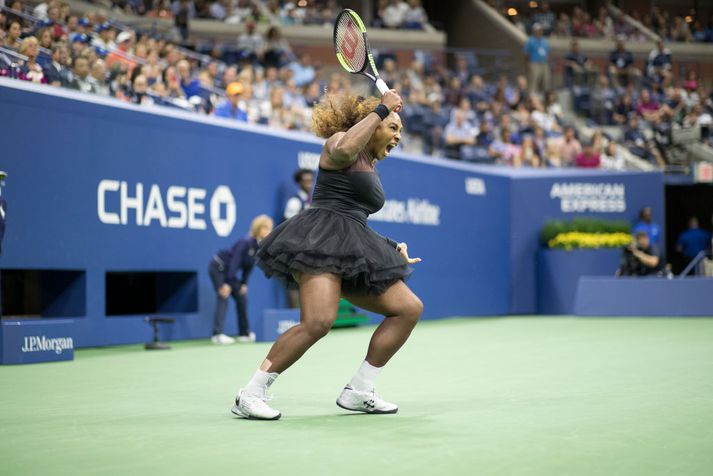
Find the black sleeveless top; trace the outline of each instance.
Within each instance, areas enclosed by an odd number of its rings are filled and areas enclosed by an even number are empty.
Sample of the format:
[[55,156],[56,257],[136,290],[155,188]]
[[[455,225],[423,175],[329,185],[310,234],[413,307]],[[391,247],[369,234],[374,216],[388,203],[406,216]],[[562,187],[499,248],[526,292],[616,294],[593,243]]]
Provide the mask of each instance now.
[[378,212],[384,205],[384,191],[378,175],[366,153],[362,151],[352,165],[344,169],[338,170],[327,170],[320,167],[313,195],[312,208],[320,208],[329,209],[353,219],[366,226],[368,215]]

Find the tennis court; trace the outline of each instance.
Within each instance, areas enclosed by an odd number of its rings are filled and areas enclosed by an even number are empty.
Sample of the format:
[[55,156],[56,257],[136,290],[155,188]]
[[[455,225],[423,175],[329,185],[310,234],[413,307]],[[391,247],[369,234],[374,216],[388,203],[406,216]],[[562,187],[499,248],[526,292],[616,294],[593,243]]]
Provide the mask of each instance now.
[[334,330],[272,387],[277,398],[270,403],[284,414],[278,422],[240,420],[230,415],[231,398],[267,352],[268,344],[213,346],[206,340],[173,343],[173,350],[147,353],[141,345],[78,350],[73,362],[0,367],[0,465],[3,474],[292,474],[411,474],[533,474],[710,475],[713,457],[713,319],[690,319],[509,317],[484,319],[462,318],[420,323],[411,339],[378,379],[377,388],[386,398],[401,404],[398,415],[347,414],[333,402],[360,362],[373,327]]

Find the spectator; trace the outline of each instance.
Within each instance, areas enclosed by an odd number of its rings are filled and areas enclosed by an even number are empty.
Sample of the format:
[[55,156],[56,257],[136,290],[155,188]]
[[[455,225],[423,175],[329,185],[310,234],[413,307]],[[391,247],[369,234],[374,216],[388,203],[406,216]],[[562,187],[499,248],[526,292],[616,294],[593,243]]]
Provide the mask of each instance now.
[[220,21],[224,21],[227,17],[232,16],[232,2],[228,0],[218,0],[213,2],[212,2],[209,8],[210,16],[215,19]]
[[200,96],[201,90],[201,85],[199,80],[193,77],[192,73],[192,69],[189,62],[186,60],[181,60],[177,63],[176,67],[180,80],[180,85],[186,97],[190,98],[194,96]]
[[39,51],[39,46],[38,41],[35,37],[31,36],[25,38],[22,42],[20,49],[20,53],[28,58],[26,62],[22,65],[21,70],[25,77],[30,81],[37,83],[46,83],[42,67],[37,62],[37,58]]
[[570,46],[570,51],[565,58],[564,67],[564,77],[566,86],[578,85],[579,86],[590,86],[593,82],[593,78],[597,76],[597,71],[593,63],[585,55],[580,52],[578,41],[573,39]]
[[185,41],[188,39],[189,29],[189,23],[191,19],[195,18],[196,15],[194,3],[190,0],[179,0],[173,3],[172,7],[174,18],[174,24],[179,33],[182,40]]
[[627,127],[624,132],[624,140],[627,146],[632,153],[637,156],[645,159],[654,164],[665,164],[653,141],[646,137],[639,127],[639,123],[638,116],[632,115],[628,121]]
[[711,245],[711,233],[699,227],[699,222],[697,217],[690,217],[688,221],[688,229],[682,232],[677,239],[676,247],[676,251],[682,254],[686,259],[687,264],[702,251],[709,249]]
[[290,46],[283,37],[281,31],[278,27],[272,26],[274,27],[269,28],[266,34],[265,50],[263,59],[265,66],[273,66],[279,68],[287,64],[292,53]]
[[643,232],[647,234],[651,245],[658,246],[660,238],[661,232],[660,226],[652,220],[652,211],[650,207],[644,207],[640,210],[639,217],[639,221],[632,227],[632,233]]
[[100,24],[94,29],[96,34],[92,42],[93,45],[102,49],[108,52],[112,51],[116,48],[116,44],[114,43],[115,31],[111,27],[111,25],[107,22]]
[[244,91],[243,85],[239,82],[232,82],[227,86],[226,91],[227,98],[217,105],[214,111],[215,116],[220,117],[229,118],[244,122],[247,122],[248,116],[244,103],[242,101],[242,95]]
[[548,42],[543,36],[543,30],[541,25],[535,23],[532,28],[533,34],[528,40],[524,48],[529,69],[529,80],[531,91],[536,92],[543,92],[549,89],[550,85],[550,69],[548,61],[550,47]]
[[461,159],[461,147],[465,145],[474,145],[475,141],[476,131],[474,126],[466,120],[466,115],[464,111],[460,110],[456,110],[451,120],[445,128],[446,157],[453,159]]
[[175,66],[168,66],[164,71],[162,77],[165,90],[161,94],[162,96],[170,99],[185,100],[186,96],[180,84],[180,79]]
[[643,89],[636,107],[636,111],[640,117],[650,122],[654,122],[661,118],[663,112],[660,104],[653,96],[649,90]]
[[621,259],[621,263],[618,272],[618,276],[645,276],[655,274],[661,270],[659,252],[655,245],[651,244],[647,233],[642,231],[634,231],[635,241],[623,249]]
[[444,139],[444,131],[450,121],[449,114],[442,106],[441,100],[439,96],[435,96],[429,102],[427,109],[424,113],[423,122],[423,128],[425,132],[424,139],[424,152],[428,154],[441,155],[442,151],[445,146]]
[[688,23],[686,23],[682,17],[676,16],[674,19],[674,23],[671,27],[671,31],[670,35],[671,41],[682,42],[689,42],[693,40],[693,36],[689,27]]
[[625,160],[616,142],[610,141],[605,148],[601,158],[601,167],[605,169],[616,170],[625,170]]
[[509,165],[517,167],[521,167],[521,149],[517,144],[513,143],[512,136],[510,130],[506,128],[501,128],[499,140],[495,140],[490,147],[490,155],[495,158],[498,164]]
[[574,129],[571,125],[564,128],[564,136],[559,145],[557,156],[560,158],[561,162],[560,166],[569,167],[574,165],[577,157],[582,151],[581,143],[576,138]]
[[132,83],[131,94],[129,98],[129,102],[140,105],[153,105],[154,101],[148,92],[148,82],[146,76],[139,74],[134,79]]
[[402,24],[405,29],[418,30],[423,30],[428,22],[427,14],[421,4],[421,0],[409,0],[407,9],[404,11]]
[[111,90],[107,81],[106,68],[105,62],[101,59],[97,59],[91,66],[91,76],[93,80],[94,91],[97,95],[104,96],[111,96]]
[[598,35],[603,37],[610,38],[614,37],[614,24],[612,19],[609,15],[607,11],[606,7],[600,7],[598,11],[597,17],[594,22],[595,28],[597,29]]
[[405,14],[409,10],[409,6],[406,2],[399,0],[389,0],[388,6],[384,8],[382,16],[383,25],[384,27],[393,29],[401,27],[404,21]]
[[6,35],[2,43],[2,45],[4,48],[19,52],[21,46],[21,42],[22,28],[20,21],[15,20],[11,20],[7,29]]
[[616,49],[609,53],[609,65],[608,70],[611,79],[617,87],[622,87],[632,83],[632,81],[640,76],[641,72],[634,67],[634,61],[632,53],[626,50],[623,38],[618,38],[616,42]]
[[533,137],[530,134],[523,137],[520,149],[520,155],[519,160],[516,161],[516,166],[540,167],[541,162],[539,154],[535,145]]
[[256,62],[262,58],[264,46],[263,36],[256,32],[256,22],[253,20],[248,20],[245,24],[245,29],[238,37],[237,44],[237,48],[239,52],[243,57],[247,57],[252,62]]
[[288,67],[293,71],[293,78],[297,86],[302,87],[314,81],[316,75],[316,71],[312,63],[310,55],[306,53],[299,56],[299,60],[290,63]]
[[88,60],[82,56],[76,56],[72,62],[72,71],[68,87],[80,91],[87,93],[95,93],[96,91],[94,87],[92,79],[89,74],[89,69]]
[[592,118],[600,124],[612,124],[613,117],[617,95],[616,91],[611,87],[607,75],[600,74],[596,85],[591,94],[592,102]]
[[554,31],[556,22],[555,14],[551,11],[549,1],[543,1],[540,5],[539,9],[532,17],[533,22],[535,22],[541,25],[543,29],[543,34],[547,36],[551,35]]
[[672,79],[672,59],[670,50],[664,47],[663,40],[659,39],[656,43],[656,48],[650,52],[647,62],[647,69],[646,67],[647,78],[656,85],[663,87],[668,86]]
[[66,87],[69,85],[70,75],[70,71],[67,65],[69,58],[69,53],[67,48],[64,44],[58,43],[52,47],[52,56],[51,61],[43,70],[43,72],[48,84],[59,87]]
[[137,63],[131,56],[130,52],[133,42],[133,33],[126,31],[121,31],[116,38],[116,47],[106,58],[107,67],[113,68],[115,64],[119,63],[125,66],[127,71],[130,72],[136,67]]
[[576,167],[581,168],[599,168],[601,163],[600,158],[600,154],[595,151],[594,144],[591,142],[585,142],[584,146],[581,152],[576,155],[576,159],[575,163]]
[[636,111],[631,98],[631,94],[625,93],[617,97],[612,116],[614,123],[618,125],[628,124],[629,118],[635,115]]

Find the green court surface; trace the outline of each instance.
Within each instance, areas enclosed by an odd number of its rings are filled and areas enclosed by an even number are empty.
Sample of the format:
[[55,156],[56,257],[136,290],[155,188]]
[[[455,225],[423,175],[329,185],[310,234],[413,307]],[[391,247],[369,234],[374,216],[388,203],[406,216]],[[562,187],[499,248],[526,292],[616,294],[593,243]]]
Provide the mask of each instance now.
[[237,475],[466,475],[713,475],[713,319],[623,319],[512,317],[487,319],[457,319],[420,323],[411,339],[381,375],[377,388],[384,397],[401,404],[398,415],[351,415],[335,406],[335,399],[361,361],[373,327],[335,330],[272,386],[276,397],[270,404],[284,413],[278,422],[245,421],[229,414],[233,395],[254,371],[268,349],[268,344],[247,344],[217,347],[207,341],[177,342],[171,351],[147,352],[138,346],[78,350],[74,362],[0,367],[0,475],[142,475],[146,474]]

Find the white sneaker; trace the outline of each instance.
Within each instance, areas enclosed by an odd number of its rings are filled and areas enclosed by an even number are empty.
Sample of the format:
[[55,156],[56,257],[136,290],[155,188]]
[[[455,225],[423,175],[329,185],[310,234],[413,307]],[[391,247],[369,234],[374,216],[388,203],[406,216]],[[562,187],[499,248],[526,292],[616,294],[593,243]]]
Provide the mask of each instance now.
[[235,341],[235,339],[227,335],[223,334],[218,334],[211,337],[211,341],[213,344],[224,345],[229,344],[233,344]]
[[360,392],[347,385],[335,403],[340,407],[347,410],[376,414],[392,414],[398,412],[398,405],[388,402],[382,399],[376,394],[374,390],[366,392]]
[[248,336],[238,336],[237,340],[241,343],[248,343],[255,342],[256,338],[256,336],[254,332],[250,332]]
[[231,408],[231,412],[235,415],[247,419],[276,420],[281,417],[281,413],[266,404],[267,397],[263,396],[253,395],[247,393],[241,389],[238,394],[235,400],[235,405]]

